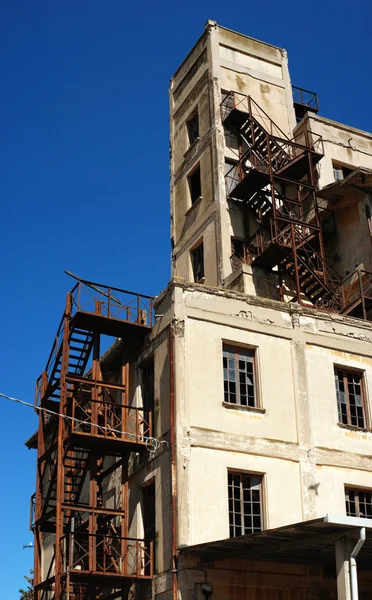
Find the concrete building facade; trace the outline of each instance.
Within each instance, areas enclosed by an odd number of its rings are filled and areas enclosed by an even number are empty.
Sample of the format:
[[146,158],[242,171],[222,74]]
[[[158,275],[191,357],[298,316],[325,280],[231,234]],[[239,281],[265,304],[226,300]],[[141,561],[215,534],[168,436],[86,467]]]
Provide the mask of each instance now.
[[[274,600],[356,599],[355,576],[357,560],[360,599],[371,595],[372,513],[372,256],[372,135],[319,116],[316,95],[296,88],[294,102],[286,51],[229,30],[211,21],[170,82],[172,280],[166,289],[144,309],[137,298],[134,321],[118,290],[80,281],[97,295],[94,324],[71,298],[70,323],[97,334],[90,346],[92,354],[75,369],[75,380],[66,365],[51,387],[48,367],[39,387],[42,407],[62,380],[59,407],[76,407],[80,430],[66,431],[62,418],[29,440],[28,446],[38,448],[39,479],[59,461],[56,478],[70,477],[68,492],[59,491],[55,500],[48,482],[38,481],[39,506],[33,523],[38,551],[35,562],[37,600],[120,598]],[[78,467],[64,462],[62,447],[95,454],[79,477],[78,493],[72,491]],[[98,335],[118,338],[109,351],[101,357]],[[61,361],[72,351],[67,323]],[[52,552],[66,535],[65,549]],[[117,422],[112,417],[118,407],[124,412]],[[126,320],[126,326],[107,324],[111,321]],[[47,454],[53,463],[41,468]],[[105,554],[96,550],[105,541]],[[144,332],[134,334],[134,324]],[[155,308],[155,322],[148,318]],[[56,443],[51,430],[61,437]]]

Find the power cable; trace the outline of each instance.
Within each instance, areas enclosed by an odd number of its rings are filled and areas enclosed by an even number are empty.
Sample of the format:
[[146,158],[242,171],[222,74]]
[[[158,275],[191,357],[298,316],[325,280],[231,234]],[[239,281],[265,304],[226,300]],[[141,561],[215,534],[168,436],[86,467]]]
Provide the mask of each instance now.
[[[100,425],[96,423],[90,423],[91,426],[98,428],[109,433],[115,433],[135,438],[144,442],[149,453],[152,454],[156,453],[163,443],[167,445],[167,442],[150,436],[139,435]],[[13,397],[12,397],[0,392],[0,397],[33,409],[37,411],[44,412],[48,414],[63,418],[70,421],[82,424],[87,424],[87,422],[80,419],[51,410],[44,407],[36,406],[23,400]]]

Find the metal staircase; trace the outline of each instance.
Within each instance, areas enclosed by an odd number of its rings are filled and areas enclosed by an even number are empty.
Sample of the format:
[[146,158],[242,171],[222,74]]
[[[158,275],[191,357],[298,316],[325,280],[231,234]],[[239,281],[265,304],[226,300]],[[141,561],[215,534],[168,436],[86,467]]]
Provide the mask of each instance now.
[[[64,600],[81,597],[99,597],[99,589],[122,589],[124,593],[114,596],[126,600],[132,583],[140,586],[153,577],[153,540],[129,539],[127,463],[131,454],[147,448],[152,435],[152,409],[131,405],[128,397],[129,365],[140,353],[153,324],[153,298],[81,280],[67,295],[65,310],[45,369],[37,381],[35,402],[39,411],[39,425],[37,437],[38,463],[33,525],[35,542],[35,600]],[[115,378],[105,374],[102,364],[102,335],[121,340],[112,346],[115,360]],[[52,534],[55,541],[53,555],[43,548],[47,534]],[[116,498],[114,508],[107,499],[107,492],[114,483]]]
[[240,140],[240,155],[238,161],[226,174],[228,196],[242,203],[251,210],[259,226],[247,243],[251,264],[269,269],[277,266],[280,277],[288,276],[294,281],[296,288],[295,299],[300,303],[304,297],[315,306],[342,310],[342,300],[338,289],[342,281],[325,261],[320,212],[315,192],[315,164],[323,157],[322,138],[304,130],[297,138],[289,139],[252,98],[230,92],[222,102],[221,109],[224,126],[235,128],[235,132]]

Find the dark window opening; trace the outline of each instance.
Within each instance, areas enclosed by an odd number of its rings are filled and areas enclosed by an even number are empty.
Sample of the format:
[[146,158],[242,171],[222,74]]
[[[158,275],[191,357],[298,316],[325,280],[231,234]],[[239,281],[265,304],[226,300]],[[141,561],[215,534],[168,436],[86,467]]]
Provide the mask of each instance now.
[[225,143],[226,147],[235,152],[239,159],[240,138],[236,131],[234,131],[226,127],[225,127],[224,131],[225,135]]
[[[155,540],[155,483],[152,483],[142,488],[143,504],[143,523],[145,543],[145,575],[151,575],[151,565],[150,561],[151,555],[151,546],[154,546]],[[155,549],[153,552],[154,568],[155,573]]]
[[142,396],[143,408],[150,410],[154,410],[154,359],[151,355],[141,366],[141,378]]
[[234,93],[232,93],[226,90],[221,90],[222,115],[222,119],[223,119],[233,110],[235,106],[235,102]]
[[231,346],[224,344],[223,349],[224,394],[224,402],[231,404],[250,407],[257,407],[255,384],[255,354],[254,350]]
[[340,181],[344,179],[354,171],[354,169],[346,167],[333,163],[333,168],[334,178],[336,181]]
[[240,473],[228,472],[228,490],[229,516],[230,538],[257,532],[263,530],[262,505],[262,476]]
[[198,113],[195,113],[187,122],[187,129],[188,135],[189,145],[193,144],[195,140],[199,137],[199,122]]
[[191,203],[194,204],[201,196],[201,180],[200,167],[198,167],[192,174],[188,176],[188,181],[190,193]]
[[372,490],[364,490],[349,488],[345,488],[345,494],[346,512],[347,516],[350,516],[362,518],[372,518]]
[[241,261],[245,261],[245,244],[243,240],[238,238],[231,238],[231,251],[234,256]]
[[337,398],[338,416],[339,423],[364,429],[366,426],[366,420],[364,404],[363,375],[361,372],[353,371],[346,371],[339,368],[335,368],[335,382]]
[[200,282],[204,277],[204,256],[203,245],[202,243],[191,252],[192,267],[193,271],[194,282]]
[[230,196],[235,188],[239,182],[239,172],[237,162],[229,160],[225,160],[225,178],[226,192],[227,196]]

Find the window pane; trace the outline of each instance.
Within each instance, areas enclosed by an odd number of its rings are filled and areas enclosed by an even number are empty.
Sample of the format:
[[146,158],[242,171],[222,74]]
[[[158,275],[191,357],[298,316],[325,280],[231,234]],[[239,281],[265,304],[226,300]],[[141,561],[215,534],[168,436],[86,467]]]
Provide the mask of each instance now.
[[368,490],[362,490],[346,488],[345,491],[345,495],[346,515],[363,518],[372,518],[372,491]]
[[365,418],[363,393],[362,386],[362,373],[344,371],[340,369],[335,369],[335,384],[337,400],[338,415],[338,419],[340,423],[360,428],[366,428]]
[[[256,406],[255,390],[254,371],[253,363],[254,357],[254,350],[224,345],[223,350],[224,381],[230,381],[227,400],[225,395],[225,401],[244,406]],[[234,386],[230,385],[234,382]],[[240,385],[236,386],[237,382]]]
[[[229,500],[229,513],[230,535],[233,536],[248,534],[261,530],[262,526],[261,501],[261,486],[262,478],[258,476],[253,476],[246,474],[235,474],[228,473]],[[233,500],[232,505],[230,500]]]

